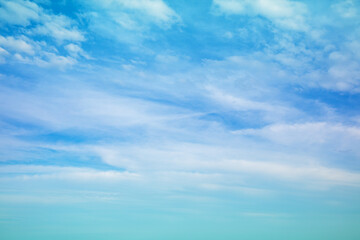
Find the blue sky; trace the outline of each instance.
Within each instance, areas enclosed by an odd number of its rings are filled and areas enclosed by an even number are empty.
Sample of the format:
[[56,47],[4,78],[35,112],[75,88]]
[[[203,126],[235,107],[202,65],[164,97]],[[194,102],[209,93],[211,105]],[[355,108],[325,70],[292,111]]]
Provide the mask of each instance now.
[[299,1],[281,0],[204,0],[193,1],[137,0],[73,0],[51,1],[0,0],[0,236],[5,239],[137,239],[360,239],[360,227],[360,2],[355,0]]

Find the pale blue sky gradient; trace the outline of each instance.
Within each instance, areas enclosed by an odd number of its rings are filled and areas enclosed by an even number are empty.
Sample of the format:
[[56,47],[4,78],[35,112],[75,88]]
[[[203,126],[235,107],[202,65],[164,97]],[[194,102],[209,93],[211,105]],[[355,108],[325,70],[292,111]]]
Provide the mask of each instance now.
[[86,239],[127,240],[169,239],[230,240],[299,239],[356,240],[360,238],[360,4],[358,0],[295,1],[289,0],[201,0],[197,1],[173,0],[61,0],[0,0],[0,238],[8,240]]

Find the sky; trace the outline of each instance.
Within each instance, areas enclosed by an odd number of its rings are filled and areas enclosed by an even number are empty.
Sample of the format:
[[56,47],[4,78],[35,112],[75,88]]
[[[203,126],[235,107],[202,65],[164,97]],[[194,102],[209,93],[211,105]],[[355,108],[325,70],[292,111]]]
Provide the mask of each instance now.
[[240,240],[304,240],[356,240],[360,237],[360,2],[356,0],[295,1],[291,0],[81,0],[0,0],[0,238],[8,240],[64,240],[68,239],[107,240],[185,240]]

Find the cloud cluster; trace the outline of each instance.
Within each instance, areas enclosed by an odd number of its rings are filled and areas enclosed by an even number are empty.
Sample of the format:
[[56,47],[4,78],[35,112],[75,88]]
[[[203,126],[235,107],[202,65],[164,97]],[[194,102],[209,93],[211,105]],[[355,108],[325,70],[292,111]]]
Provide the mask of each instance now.
[[7,26],[16,26],[27,27],[26,30],[27,32],[36,34],[43,35],[53,38],[57,41],[71,40],[74,41],[84,41],[85,39],[84,35],[77,27],[73,20],[68,17],[64,15],[59,15],[53,14],[48,12],[40,6],[33,2],[28,1],[24,0],[18,0],[14,1],[2,0],[0,3],[1,18],[0,19],[1,24]]
[[[0,28],[17,29],[6,34],[0,37],[0,45],[7,53],[5,57],[3,53],[3,61],[13,61],[21,63],[32,64],[42,67],[58,67],[63,69],[76,63],[76,59],[80,54],[68,56],[60,54],[58,48],[65,43],[75,44],[80,49],[79,43],[85,40],[84,33],[79,30],[75,21],[64,15],[57,15],[50,12],[33,2],[22,0],[11,1],[3,0],[0,3]],[[46,42],[40,38],[42,36],[52,39],[53,45],[50,40]]]

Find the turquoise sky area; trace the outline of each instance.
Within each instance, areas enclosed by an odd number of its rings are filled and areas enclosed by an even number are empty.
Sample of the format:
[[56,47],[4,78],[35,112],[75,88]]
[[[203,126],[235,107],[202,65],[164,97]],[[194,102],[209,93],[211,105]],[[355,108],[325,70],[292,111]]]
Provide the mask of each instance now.
[[354,0],[53,0],[0,0],[0,240],[360,240],[360,0]]

